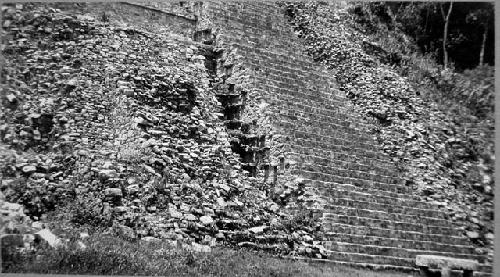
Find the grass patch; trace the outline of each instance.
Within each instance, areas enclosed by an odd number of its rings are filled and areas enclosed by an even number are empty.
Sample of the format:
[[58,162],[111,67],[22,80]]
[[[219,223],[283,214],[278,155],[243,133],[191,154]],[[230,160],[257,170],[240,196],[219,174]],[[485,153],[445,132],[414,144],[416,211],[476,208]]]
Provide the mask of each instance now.
[[306,262],[280,258],[267,253],[242,249],[216,248],[210,253],[197,253],[174,247],[165,242],[133,242],[125,241],[113,236],[100,234],[91,236],[85,243],[87,247],[83,249],[75,243],[71,243],[66,247],[57,249],[41,248],[34,252],[27,254],[14,253],[4,248],[2,252],[3,272],[16,273],[63,274],[119,275],[178,276],[335,276],[360,277],[383,276],[408,276],[408,274],[372,272],[344,267],[335,267],[331,265],[319,265]]

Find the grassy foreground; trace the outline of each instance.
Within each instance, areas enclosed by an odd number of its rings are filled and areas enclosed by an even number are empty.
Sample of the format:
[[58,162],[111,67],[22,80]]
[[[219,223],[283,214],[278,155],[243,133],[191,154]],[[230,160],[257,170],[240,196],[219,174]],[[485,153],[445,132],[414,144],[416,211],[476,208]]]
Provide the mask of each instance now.
[[4,248],[2,253],[3,267],[3,272],[14,273],[69,274],[112,275],[187,276],[330,276],[361,277],[388,276],[397,277],[410,275],[402,273],[368,271],[324,264],[320,265],[306,262],[280,258],[266,253],[241,249],[215,248],[209,253],[197,253],[173,247],[164,242],[131,242],[107,235],[96,235],[87,239],[85,243],[86,247],[78,247],[76,242],[63,248],[56,249],[42,248],[29,255],[12,254]]

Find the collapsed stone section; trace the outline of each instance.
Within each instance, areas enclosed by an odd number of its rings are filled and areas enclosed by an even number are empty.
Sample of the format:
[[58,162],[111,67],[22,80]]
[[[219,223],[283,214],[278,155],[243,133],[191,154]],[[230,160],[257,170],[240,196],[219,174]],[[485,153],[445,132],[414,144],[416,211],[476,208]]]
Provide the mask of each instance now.
[[[214,45],[215,39],[210,30],[204,30],[194,33],[195,40],[203,42],[206,46],[201,53],[205,56],[205,65],[212,77],[211,84],[216,96],[222,107],[220,119],[224,121],[230,136],[229,140],[233,151],[241,156],[241,168],[249,172],[250,176],[257,176],[259,169],[263,169],[265,181],[270,175],[270,169],[277,171],[276,166],[272,167],[266,161],[269,155],[270,147],[266,145],[266,135],[261,133],[258,134],[252,133],[252,126],[257,123],[243,120],[242,116],[249,98],[248,91],[241,87],[241,83],[236,76],[241,72],[241,63],[235,60],[235,51],[225,51],[222,49],[216,49]],[[274,183],[276,180],[276,174],[274,174]]]
[[[151,89],[147,94],[141,90],[131,96],[141,102],[152,107],[163,107],[171,109],[177,112],[190,113],[197,101],[197,92],[195,87],[191,83],[179,82],[175,83],[163,82],[154,87],[146,80],[138,79],[134,80],[133,84],[136,89]],[[128,92],[133,92],[132,88],[124,88]]]

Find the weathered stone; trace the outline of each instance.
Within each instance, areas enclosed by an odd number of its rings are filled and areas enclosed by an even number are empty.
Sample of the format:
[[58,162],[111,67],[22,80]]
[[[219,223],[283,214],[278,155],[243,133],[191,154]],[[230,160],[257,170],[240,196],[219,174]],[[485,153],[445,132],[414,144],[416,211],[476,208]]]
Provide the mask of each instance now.
[[474,231],[469,231],[466,234],[468,235],[466,236],[472,239],[476,239],[479,238],[479,233]]
[[301,238],[305,241],[308,242],[312,242],[313,240],[313,238],[312,237],[308,235],[305,235]]
[[116,171],[112,169],[100,169],[98,173],[100,178],[105,179],[109,179],[114,178],[118,176]]
[[85,239],[89,238],[89,234],[86,232],[81,232],[79,235],[80,239]]
[[1,234],[0,237],[1,245],[2,249],[6,249],[8,247],[23,247],[24,245],[23,235],[21,234]]
[[31,174],[37,171],[36,166],[31,165],[27,165],[22,168],[22,172],[26,174]]
[[39,230],[44,228],[44,224],[40,222],[36,221],[34,222],[32,222],[31,227],[35,229]]
[[124,206],[118,206],[114,208],[115,213],[122,214],[128,212],[129,208]]
[[448,257],[433,255],[416,255],[416,266],[423,266],[431,268],[436,268],[440,269],[445,268],[451,269],[470,270],[476,270],[478,265],[477,261],[473,260],[465,259],[460,259]]
[[254,227],[247,229],[251,232],[255,234],[259,234],[263,233],[266,228],[267,230],[267,226],[257,226],[259,227]]
[[120,197],[120,199],[123,195],[122,190],[119,188],[107,188],[105,191],[105,195],[113,197]]
[[181,217],[182,219],[182,213],[176,210],[170,210],[170,212],[169,212],[171,217],[180,219]]
[[25,215],[24,214],[24,207],[20,204],[8,202],[2,202],[0,208],[5,211],[12,212],[21,216]]
[[31,178],[36,179],[42,179],[46,178],[46,174],[37,172],[36,172],[32,174],[31,173]]
[[210,216],[201,216],[199,219],[201,223],[205,225],[209,225],[213,223],[214,221],[212,217]]
[[81,250],[87,249],[87,246],[81,241],[77,241],[77,245],[79,249],[83,249]]
[[277,204],[273,203],[269,208],[269,210],[275,213],[279,211],[279,206]]
[[33,133],[33,139],[36,140],[41,140],[42,136],[41,138],[41,134],[39,130],[34,130]]
[[[118,235],[126,239],[131,240],[136,239],[136,232],[130,227],[124,225],[120,225],[116,227],[116,228]],[[137,233],[139,233],[138,231]]]
[[194,214],[189,213],[185,215],[185,219],[189,221],[195,221],[197,219],[196,216],[192,215]]
[[133,184],[126,187],[126,189],[127,193],[130,194],[134,194],[138,192],[139,192],[139,186],[137,184]]
[[17,97],[13,94],[7,94],[6,96],[7,100],[11,103],[15,103],[15,102],[17,99]]
[[62,241],[48,229],[43,229],[35,233],[35,237],[39,240],[46,242],[49,245],[54,248],[57,247],[62,246]]
[[193,252],[208,253],[212,252],[210,246],[206,245],[203,245],[196,243],[193,242],[190,248]]
[[161,242],[161,239],[149,236],[147,236],[140,239],[147,242]]

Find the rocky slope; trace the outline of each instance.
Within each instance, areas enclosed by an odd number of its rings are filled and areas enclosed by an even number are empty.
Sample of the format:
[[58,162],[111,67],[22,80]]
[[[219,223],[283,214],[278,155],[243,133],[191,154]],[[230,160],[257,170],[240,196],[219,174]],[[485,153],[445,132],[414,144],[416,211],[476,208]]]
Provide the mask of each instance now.
[[286,210],[287,202],[300,192],[299,181],[291,182],[286,190],[275,192],[268,186],[257,182],[241,169],[239,156],[231,150],[227,130],[222,121],[221,106],[212,87],[213,78],[205,66],[204,46],[184,37],[167,32],[152,33],[138,26],[115,22],[118,16],[111,13],[101,17],[102,8],[88,14],[75,13],[81,7],[77,4],[59,5],[59,10],[48,4],[3,5],[4,46],[3,91],[1,121],[1,143],[3,148],[1,196],[4,201],[23,204],[29,220],[21,213],[11,213],[8,205],[2,210],[10,223],[7,233],[16,234],[34,233],[45,226],[61,230],[68,224],[90,229],[100,227],[127,239],[163,240],[180,241],[198,251],[207,251],[217,243],[264,248],[286,253],[299,251],[320,257],[318,244],[309,235],[316,227],[303,215],[296,215]]

